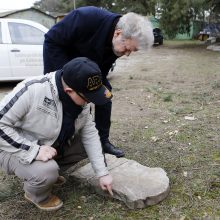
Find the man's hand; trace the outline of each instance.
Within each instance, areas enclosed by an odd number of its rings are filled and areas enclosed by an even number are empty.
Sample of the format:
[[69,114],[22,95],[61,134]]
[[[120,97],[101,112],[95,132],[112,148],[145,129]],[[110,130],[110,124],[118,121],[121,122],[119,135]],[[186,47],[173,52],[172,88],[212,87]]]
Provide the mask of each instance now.
[[44,145],[42,145],[39,150],[37,157],[36,156],[35,160],[43,161],[45,162],[51,159],[57,155],[57,153],[56,149],[50,146]]
[[112,187],[112,182],[113,180],[111,175],[105,175],[107,176],[103,176],[99,178],[99,183],[101,188],[106,191],[107,190],[111,196],[113,196]]

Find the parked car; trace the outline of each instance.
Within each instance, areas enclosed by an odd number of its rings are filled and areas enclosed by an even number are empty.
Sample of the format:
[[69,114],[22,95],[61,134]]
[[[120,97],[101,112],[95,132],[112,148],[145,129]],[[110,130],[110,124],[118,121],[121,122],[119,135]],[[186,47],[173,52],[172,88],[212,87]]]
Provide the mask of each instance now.
[[7,19],[3,18],[5,19],[0,19],[0,81],[15,81],[22,80],[30,76],[33,76],[43,74],[43,48],[44,34],[49,30],[42,25],[32,21],[20,19]]
[[207,41],[210,37],[219,38],[220,38],[220,23],[209,23],[211,24],[206,24],[202,31],[200,31],[198,35],[198,39],[202,41]]
[[154,44],[157,44],[162,45],[163,43],[163,36],[162,32],[160,28],[155,28],[153,29],[154,39]]

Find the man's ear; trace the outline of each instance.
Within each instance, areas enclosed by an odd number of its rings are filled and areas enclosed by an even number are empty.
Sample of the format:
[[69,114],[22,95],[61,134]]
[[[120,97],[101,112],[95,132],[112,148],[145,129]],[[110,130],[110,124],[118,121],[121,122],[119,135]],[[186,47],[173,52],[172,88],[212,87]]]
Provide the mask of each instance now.
[[72,90],[74,89],[72,89],[68,87],[66,87],[65,89],[64,87],[64,92],[68,94],[69,94],[74,91]]
[[113,37],[117,37],[118,36],[121,34],[122,34],[122,30],[118,28],[119,29],[115,29]]

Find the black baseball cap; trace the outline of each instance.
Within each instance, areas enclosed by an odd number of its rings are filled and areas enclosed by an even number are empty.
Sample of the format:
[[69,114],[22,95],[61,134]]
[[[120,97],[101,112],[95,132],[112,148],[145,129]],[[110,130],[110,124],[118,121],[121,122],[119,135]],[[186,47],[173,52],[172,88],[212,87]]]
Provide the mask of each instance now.
[[71,88],[78,93],[82,93],[85,97],[85,98],[96,105],[101,105],[105,104],[111,100],[112,96],[111,92],[102,84],[102,78],[101,71],[97,64],[91,60],[86,57],[79,57],[73,59],[63,66],[63,79],[66,84]]

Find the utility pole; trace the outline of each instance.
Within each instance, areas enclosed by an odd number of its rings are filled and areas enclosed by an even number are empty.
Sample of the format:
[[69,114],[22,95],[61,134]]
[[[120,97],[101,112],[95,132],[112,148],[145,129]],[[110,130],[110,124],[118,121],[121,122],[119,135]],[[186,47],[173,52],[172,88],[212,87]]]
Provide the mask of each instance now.
[[76,9],[76,4],[75,0],[73,0],[74,4],[74,9]]

